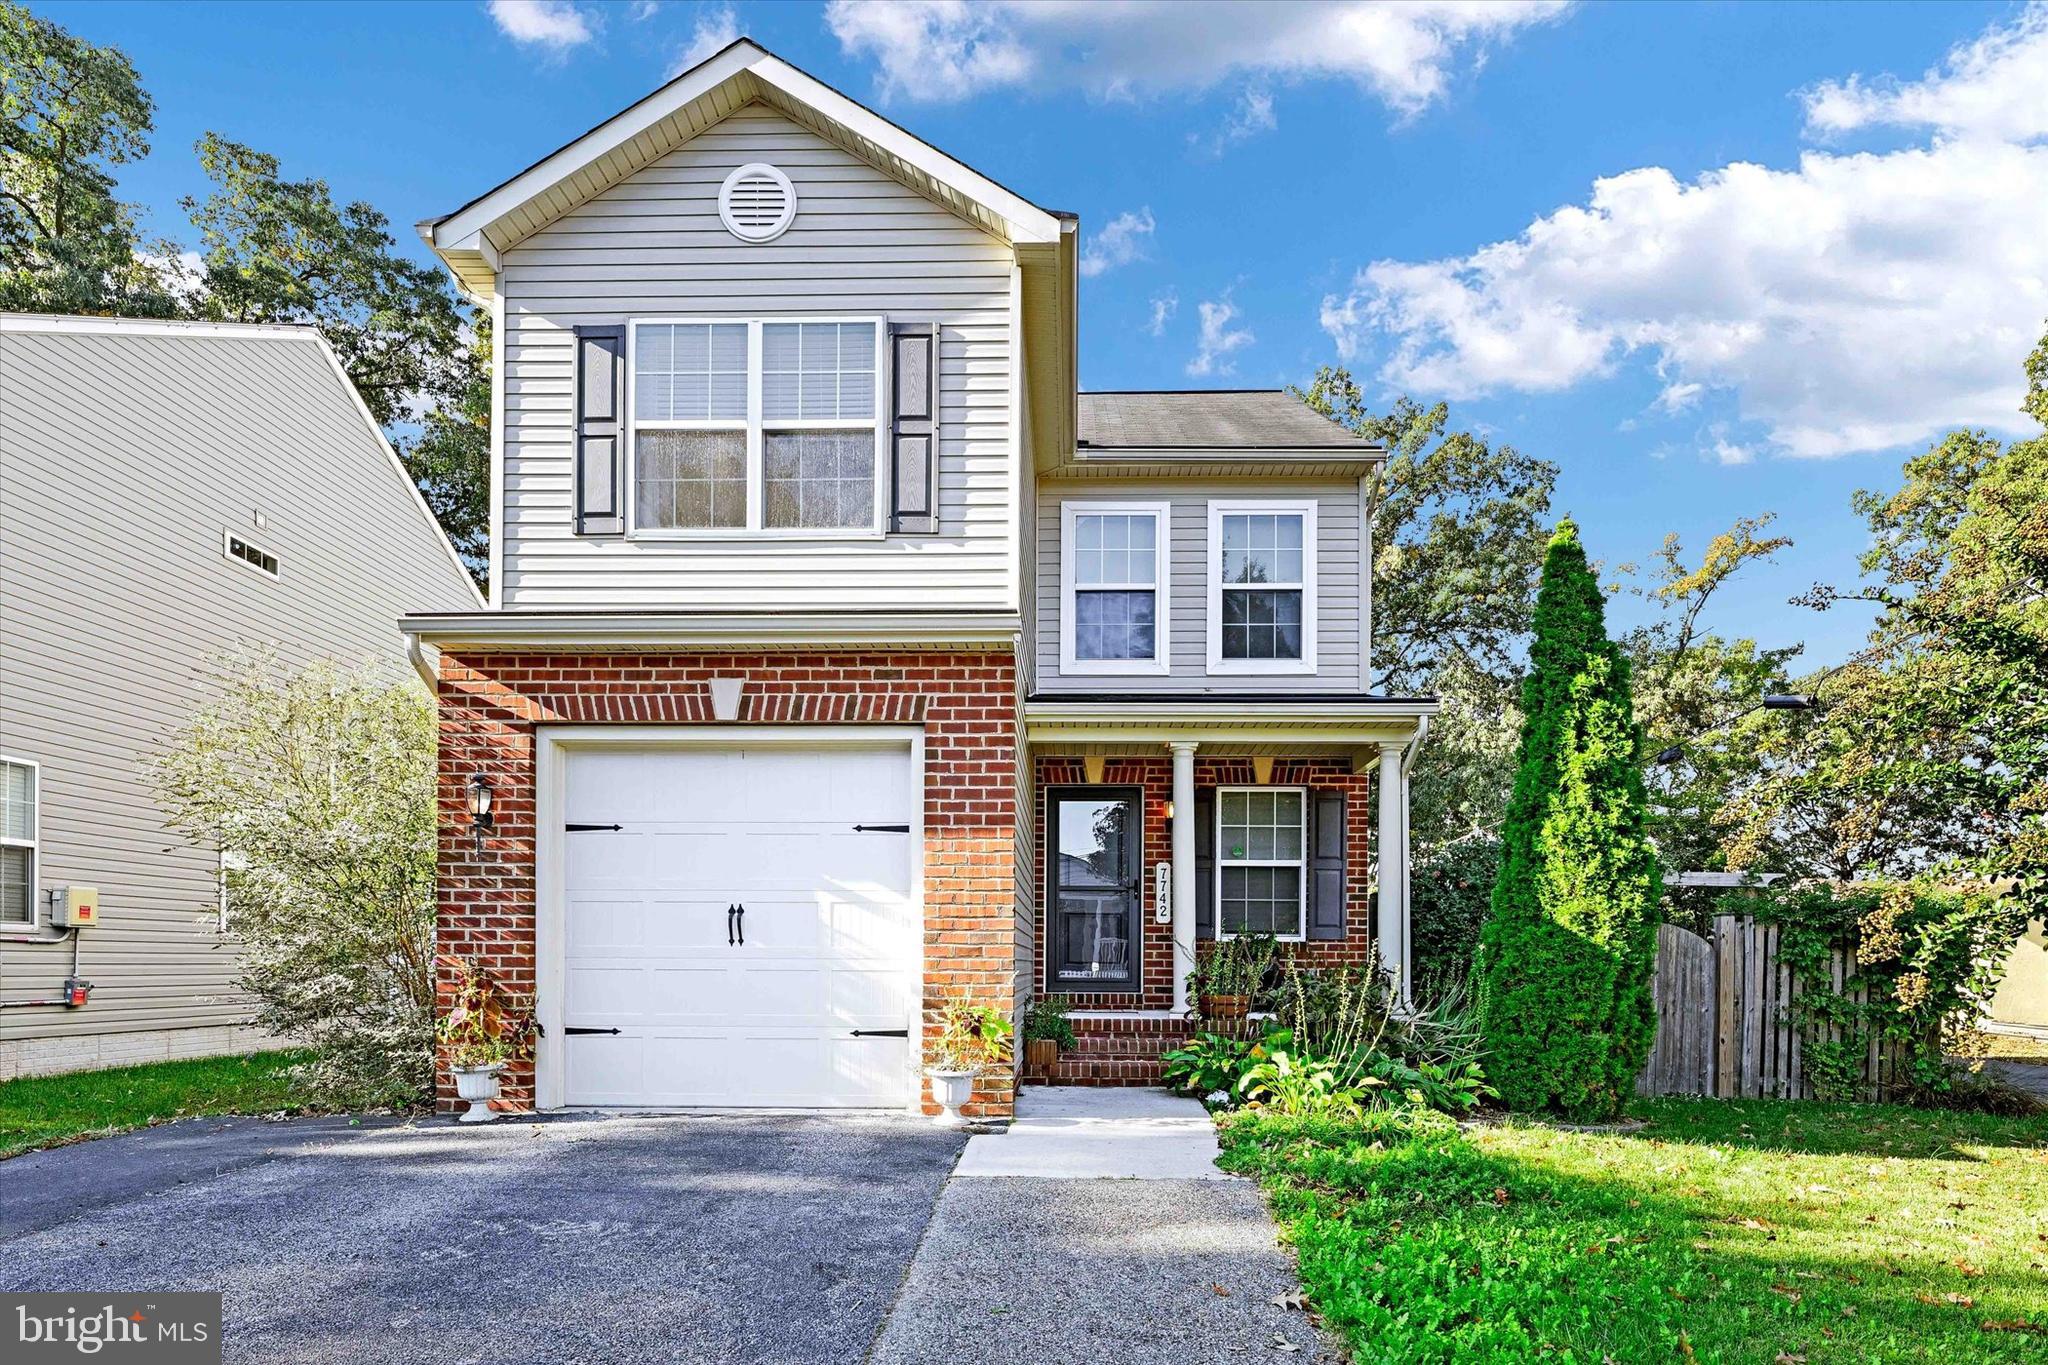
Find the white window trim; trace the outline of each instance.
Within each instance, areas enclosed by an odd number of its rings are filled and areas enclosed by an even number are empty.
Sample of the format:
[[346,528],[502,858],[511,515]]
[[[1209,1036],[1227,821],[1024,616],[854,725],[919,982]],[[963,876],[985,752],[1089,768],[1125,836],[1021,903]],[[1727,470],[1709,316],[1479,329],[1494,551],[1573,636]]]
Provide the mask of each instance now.
[[[1274,935],[1278,942],[1306,942],[1307,903],[1310,880],[1310,796],[1307,787],[1285,786],[1226,786],[1215,789],[1213,805],[1215,824],[1212,834],[1215,852],[1213,900],[1215,923],[1213,927],[1218,941],[1238,937],[1224,929],[1223,873],[1226,867],[1247,868],[1265,867],[1294,868],[1298,870],[1297,933]],[[1301,856],[1296,859],[1230,859],[1225,856],[1223,809],[1225,795],[1236,793],[1283,793],[1297,793],[1301,802]]]
[[[272,581],[278,581],[281,577],[281,557],[248,535],[232,530],[224,530],[222,534],[222,552],[225,558],[247,570]],[[233,541],[239,541],[280,564],[280,569],[276,571],[266,569],[235,554],[232,548]]]
[[[1171,664],[1170,617],[1171,560],[1170,539],[1170,503],[1078,500],[1061,503],[1061,590],[1060,665],[1062,674],[1087,675],[1167,675]],[[1149,585],[1155,596],[1155,655],[1150,659],[1118,660],[1084,660],[1076,658],[1076,599],[1079,589],[1074,570],[1075,525],[1078,515],[1150,515],[1155,521],[1154,582]],[[1143,590],[1144,584],[1089,584],[1088,590]]]
[[25,840],[0,835],[0,846],[27,848],[29,853],[27,878],[28,900],[28,919],[23,922],[0,920],[0,930],[33,930],[41,927],[40,862],[40,822],[43,804],[40,783],[40,764],[0,752],[0,763],[24,767],[29,771],[32,812],[32,819],[29,839]]
[[220,849],[217,853],[218,863],[218,903],[217,932],[224,934],[230,930],[232,914],[232,901],[229,882],[230,872],[247,870],[248,860],[244,855]]
[[[886,536],[889,484],[888,410],[889,333],[887,317],[873,315],[788,316],[640,316],[627,321],[625,508],[628,539],[649,541],[805,540],[810,541],[876,540]],[[765,525],[765,473],[763,449],[762,328],[766,323],[864,323],[874,327],[876,342],[874,416],[875,466],[873,515],[869,527],[831,529],[770,528]],[[637,437],[641,430],[742,431],[746,434],[746,524],[742,527],[688,528],[639,527],[637,523]],[[637,418],[637,339],[640,326],[738,324],[747,328],[747,419],[647,420]],[[773,431],[842,431],[859,428],[864,424],[834,419],[777,419],[772,425]]]
[[[1208,504],[1208,550],[1206,571],[1206,672],[1212,675],[1277,675],[1314,674],[1317,669],[1317,501],[1313,499],[1213,500]],[[1303,519],[1302,640],[1302,657],[1288,660],[1226,659],[1222,656],[1221,617],[1222,522],[1225,515],[1266,514],[1299,514]],[[1297,585],[1271,585],[1290,589]]]

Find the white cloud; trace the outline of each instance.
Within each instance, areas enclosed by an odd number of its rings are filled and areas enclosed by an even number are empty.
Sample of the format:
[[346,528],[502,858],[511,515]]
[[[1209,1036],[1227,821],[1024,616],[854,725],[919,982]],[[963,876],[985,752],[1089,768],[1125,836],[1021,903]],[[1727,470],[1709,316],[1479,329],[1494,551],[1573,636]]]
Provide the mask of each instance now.
[[691,68],[733,43],[740,36],[735,12],[729,5],[700,10],[696,17],[691,40],[678,54],[670,69],[671,77]]
[[535,44],[562,52],[591,40],[594,35],[584,12],[568,0],[490,0],[489,13],[499,28],[509,37],[522,44]]
[[1255,341],[1254,335],[1249,329],[1229,327],[1238,316],[1238,311],[1226,293],[1222,299],[1199,302],[1200,330],[1197,353],[1186,365],[1186,373],[1191,376],[1228,375],[1234,373],[1235,367],[1230,355]]
[[1809,133],[1837,134],[1875,126],[1925,127],[1950,136],[1979,136],[2019,142],[2048,136],[2048,4],[2037,0],[2010,25],[1993,27],[1973,41],[1952,48],[1944,65],[1907,84],[1885,76],[1867,82],[1860,76],[1820,83],[1803,93]]
[[[1452,258],[1425,262],[1375,261],[1358,272],[1348,292],[1324,299],[1320,321],[1347,360],[1371,346],[1387,384],[1452,399],[1501,390],[1558,391],[1607,375],[1631,355],[1652,359],[1666,387],[1658,405],[1674,411],[1717,389],[1732,393],[1742,419],[1761,424],[1772,446],[1788,455],[1824,457],[1915,444],[1956,423],[2017,430],[2016,369],[2048,317],[2048,241],[2040,207],[2048,202],[2048,145],[1940,135],[1921,147],[1848,155],[1809,151],[1789,170],[1737,162],[1683,183],[1662,167],[1639,168],[1595,181],[1588,200],[1537,219],[1519,236]],[[1961,62],[1961,80],[2004,89],[2018,78],[1989,59]],[[1970,50],[1997,51],[2008,65],[2033,66],[2032,48],[1987,39]]]
[[1710,451],[1717,463],[1725,467],[1745,465],[1754,461],[1755,452],[1753,448],[1727,440],[1726,435],[1715,435]]
[[1138,210],[1122,212],[1092,237],[1082,252],[1078,265],[1081,276],[1092,277],[1142,258],[1156,225],[1148,206]]
[[1653,401],[1653,406],[1668,414],[1675,414],[1697,405],[1705,393],[1705,385],[1698,382],[1684,381],[1667,384]]
[[1253,86],[1243,91],[1232,111],[1217,130],[1209,134],[1192,133],[1187,137],[1190,145],[1212,157],[1219,156],[1230,148],[1278,127],[1271,92]]
[[629,7],[629,18],[635,22],[643,22],[653,17],[660,11],[660,0],[634,0]]
[[1177,313],[1179,299],[1176,292],[1170,290],[1166,293],[1150,299],[1150,318],[1146,329],[1150,335],[1156,338],[1163,335],[1166,325]]
[[1568,8],[1566,0],[1234,0],[1193,7],[1069,0],[831,0],[827,20],[846,54],[873,57],[883,95],[921,101],[956,100],[1004,87],[1071,88],[1109,99],[1210,88],[1233,77],[1288,79],[1351,79],[1404,119],[1443,97],[1456,70],[1481,63],[1488,48],[1530,25],[1554,20]]

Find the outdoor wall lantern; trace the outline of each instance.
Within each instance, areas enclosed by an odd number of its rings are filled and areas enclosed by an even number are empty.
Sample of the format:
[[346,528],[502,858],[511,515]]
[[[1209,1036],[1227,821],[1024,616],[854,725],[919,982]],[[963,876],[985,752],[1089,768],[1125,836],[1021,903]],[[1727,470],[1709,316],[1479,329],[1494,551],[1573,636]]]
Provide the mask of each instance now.
[[472,821],[474,848],[479,855],[483,850],[485,835],[494,828],[492,785],[487,775],[477,772],[470,777],[467,788],[468,808]]

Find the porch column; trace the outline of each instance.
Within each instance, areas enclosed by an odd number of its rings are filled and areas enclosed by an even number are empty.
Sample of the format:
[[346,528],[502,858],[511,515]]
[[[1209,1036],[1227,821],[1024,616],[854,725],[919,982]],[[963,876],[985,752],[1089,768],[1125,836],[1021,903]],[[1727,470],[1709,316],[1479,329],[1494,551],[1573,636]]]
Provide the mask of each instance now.
[[1173,950],[1173,1010],[1178,1013],[1188,1009],[1186,977],[1195,968],[1196,866],[1196,811],[1194,760],[1197,743],[1192,741],[1169,742],[1172,758],[1171,899]]
[[1379,746],[1378,789],[1378,840],[1376,950],[1400,1002],[1411,998],[1408,978],[1408,943],[1409,939],[1407,783],[1402,764],[1404,745],[1386,742]]

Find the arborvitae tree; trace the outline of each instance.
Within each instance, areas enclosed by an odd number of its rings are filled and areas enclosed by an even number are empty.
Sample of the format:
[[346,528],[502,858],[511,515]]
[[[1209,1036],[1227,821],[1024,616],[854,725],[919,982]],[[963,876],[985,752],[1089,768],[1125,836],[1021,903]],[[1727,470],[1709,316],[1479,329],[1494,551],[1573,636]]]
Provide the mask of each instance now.
[[1571,520],[1565,520],[1548,545],[1535,612],[1516,780],[1502,832],[1502,857],[1480,953],[1489,1076],[1512,1109],[1552,1108],[1582,1119],[1611,1116],[1620,1110],[1655,1036],[1651,989],[1660,880],[1645,828],[1645,797],[1627,661],[1605,632],[1603,599]]

